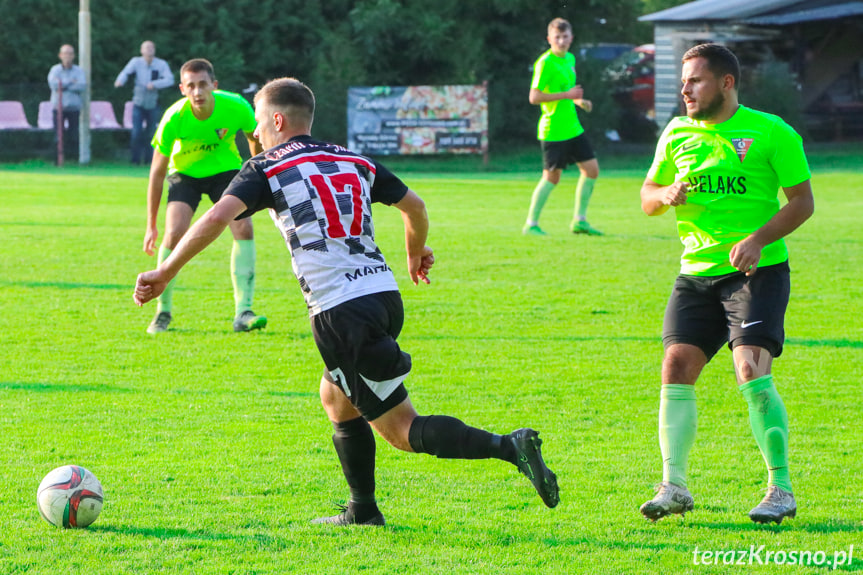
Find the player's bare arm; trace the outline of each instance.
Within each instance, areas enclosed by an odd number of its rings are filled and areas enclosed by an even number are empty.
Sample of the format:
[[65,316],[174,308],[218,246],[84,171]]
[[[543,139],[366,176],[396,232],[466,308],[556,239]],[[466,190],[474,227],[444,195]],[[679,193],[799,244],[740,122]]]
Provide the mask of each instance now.
[[535,88],[530,88],[529,99],[530,103],[534,105],[538,105],[543,103],[569,99],[574,100],[582,100],[584,93],[583,89],[579,84],[568,90],[563,92],[553,93],[547,93]]
[[649,216],[654,216],[663,214],[671,207],[682,205],[686,204],[686,194],[689,187],[687,183],[682,181],[675,182],[668,186],[664,186],[646,177],[641,189],[641,203],[643,211]]
[[177,275],[184,265],[214,241],[235,218],[247,209],[246,205],[236,197],[227,195],[223,197],[206,212],[186,233],[168,258],[155,270],[138,274],[134,295],[135,302],[140,306],[157,297],[162,293],[169,282]]
[[581,108],[586,112],[590,113],[592,110],[592,101],[586,99],[580,98],[574,100],[575,105]]
[[411,280],[416,286],[420,280],[427,284],[430,283],[428,274],[434,262],[434,257],[432,249],[426,245],[429,226],[428,216],[424,201],[414,191],[408,190],[407,194],[398,202],[392,205],[401,211],[405,229],[405,235],[408,269]]
[[169,158],[156,149],[153,154],[150,171],[147,195],[147,224],[143,246],[143,251],[151,256],[155,254],[155,248],[158,237],[157,223],[159,207],[160,206],[164,182],[167,173],[169,162]]
[[814,200],[810,179],[799,184],[783,189],[788,201],[777,213],[760,228],[743,240],[732,247],[730,254],[730,262],[736,269],[750,275],[755,273],[764,247],[790,234],[809,218],[814,212]]

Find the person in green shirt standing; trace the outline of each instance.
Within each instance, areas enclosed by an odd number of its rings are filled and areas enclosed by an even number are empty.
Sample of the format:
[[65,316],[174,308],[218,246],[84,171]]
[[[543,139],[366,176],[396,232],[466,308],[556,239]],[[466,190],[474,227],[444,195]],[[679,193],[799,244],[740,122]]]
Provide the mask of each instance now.
[[529,96],[530,103],[541,107],[542,114],[539,121],[537,135],[543,154],[543,174],[533,193],[527,219],[523,229],[523,234],[543,236],[547,234],[539,227],[539,217],[549,195],[560,180],[562,171],[573,163],[577,164],[580,174],[575,193],[575,212],[570,231],[577,234],[602,235],[600,231],[590,226],[586,219],[586,212],[599,171],[599,166],[592,148],[577,115],[576,105],[588,112],[592,110],[592,102],[583,98],[583,88],[576,84],[575,57],[568,51],[574,38],[570,22],[562,18],[555,18],[548,26],[548,41],[551,47],[535,61]]
[[[242,165],[242,159],[236,145],[235,137],[238,131],[244,131],[252,156],[262,151],[254,134],[256,123],[251,105],[241,95],[218,90],[212,63],[203,59],[191,59],[180,70],[180,89],[184,96],[166,111],[152,140],[154,151],[150,172],[147,196],[147,227],[142,249],[149,255],[154,255],[158,235],[157,218],[166,174],[168,183],[168,197],[166,213],[166,232],[158,251],[158,263],[165,261],[186,232],[203,194],[207,195],[214,204]],[[235,304],[234,331],[249,331],[266,327],[267,319],[252,312],[256,252],[251,218],[233,221],[229,226],[234,239],[231,261],[231,270]],[[148,333],[165,332],[172,319],[172,283],[159,298],[156,315],[147,329]]]
[[[731,349],[739,391],[748,405],[751,428],[768,469],[768,488],[764,498],[748,515],[756,523],[777,522],[797,514],[788,465],[788,416],[771,374],[772,360],[781,354],[784,340],[784,317],[790,294],[788,254],[783,238],[799,227],[815,211],[810,174],[800,136],[779,117],[738,105],[739,64],[733,52],[718,44],[702,44],[689,49],[682,58],[682,94],[688,116],[672,119],[659,139],[653,163],[641,190],[641,209],[651,217],[675,209],[679,235],[684,247],[679,273],[666,308],[663,329],[664,358],[662,364],[659,418],[659,440],[663,461],[663,479],[654,498],[641,506],[640,512],[651,521],[692,510],[694,502],[686,483],[687,456],[696,435],[697,417],[694,385],[705,364],[727,343]],[[780,186],[788,202],[781,209],[778,194]]]

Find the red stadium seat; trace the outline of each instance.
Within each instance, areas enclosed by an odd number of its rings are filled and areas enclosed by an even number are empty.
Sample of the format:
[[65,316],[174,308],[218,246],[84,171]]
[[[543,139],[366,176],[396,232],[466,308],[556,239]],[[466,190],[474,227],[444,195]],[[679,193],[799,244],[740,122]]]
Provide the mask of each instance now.
[[122,127],[117,121],[112,104],[108,101],[91,101],[90,108],[90,129],[122,129]]
[[22,103],[18,101],[0,101],[0,129],[8,130],[21,129],[33,129],[26,117]]

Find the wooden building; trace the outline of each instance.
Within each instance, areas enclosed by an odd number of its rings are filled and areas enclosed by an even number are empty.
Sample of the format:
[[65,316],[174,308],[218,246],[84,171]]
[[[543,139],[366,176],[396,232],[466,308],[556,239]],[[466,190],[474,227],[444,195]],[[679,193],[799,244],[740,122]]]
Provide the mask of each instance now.
[[729,46],[737,54],[743,68],[755,81],[741,84],[741,102],[746,104],[746,97],[759,89],[759,81],[750,74],[768,61],[786,65],[799,93],[795,95],[801,109],[804,126],[812,135],[826,139],[839,139],[850,136],[863,137],[863,1],[835,0],[698,0],[683,5],[644,16],[639,19],[653,23],[656,54],[655,103],[656,119],[661,129],[672,116],[682,114],[680,94],[681,57],[689,47],[705,42],[718,42]]

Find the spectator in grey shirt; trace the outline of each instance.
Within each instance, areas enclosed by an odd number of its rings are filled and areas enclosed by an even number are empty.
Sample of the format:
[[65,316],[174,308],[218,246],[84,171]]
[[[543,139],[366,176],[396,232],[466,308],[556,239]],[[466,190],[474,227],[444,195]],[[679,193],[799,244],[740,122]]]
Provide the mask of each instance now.
[[[74,64],[75,50],[73,46],[66,44],[60,47],[59,56],[61,63],[53,66],[50,70],[47,78],[51,93],[55,139],[56,144],[56,138],[58,119],[58,114],[62,115],[63,127],[63,146],[64,158],[71,158],[73,151],[76,158],[78,153],[79,118],[82,105],[82,94],[86,87],[86,77],[83,70],[78,66]],[[58,111],[58,102],[62,99],[62,111]],[[62,98],[57,95],[62,87]]]
[[147,40],[142,43],[140,48],[141,56],[131,58],[116,79],[114,85],[118,87],[124,86],[129,76],[134,74],[133,107],[131,141],[131,160],[133,164],[150,163],[152,158],[151,141],[160,120],[161,111],[158,104],[158,90],[170,87],[174,84],[174,77],[166,61],[155,57],[156,47],[152,41]]

